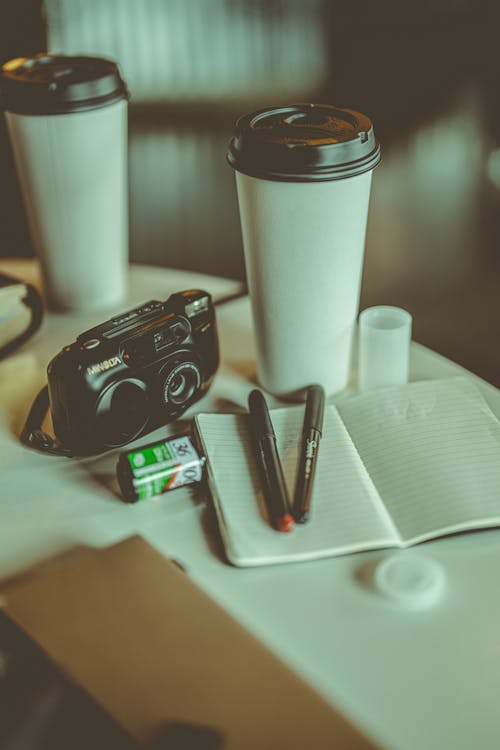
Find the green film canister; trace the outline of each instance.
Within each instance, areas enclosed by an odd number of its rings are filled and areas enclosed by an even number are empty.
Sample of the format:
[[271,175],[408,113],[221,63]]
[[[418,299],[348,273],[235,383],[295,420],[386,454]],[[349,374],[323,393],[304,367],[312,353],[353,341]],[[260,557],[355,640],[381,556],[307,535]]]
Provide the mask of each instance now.
[[202,481],[205,458],[199,455],[190,437],[186,435],[176,437],[157,443],[146,445],[129,452],[121,452],[117,465],[117,478],[123,497],[126,502],[132,503],[159,495],[177,488]]

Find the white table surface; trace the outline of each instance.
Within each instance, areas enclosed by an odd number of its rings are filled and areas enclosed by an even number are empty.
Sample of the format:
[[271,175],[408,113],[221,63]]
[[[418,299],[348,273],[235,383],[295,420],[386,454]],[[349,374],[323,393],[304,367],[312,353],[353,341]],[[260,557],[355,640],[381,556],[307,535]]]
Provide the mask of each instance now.
[[[180,560],[197,583],[383,747],[404,750],[463,750],[500,747],[500,531],[492,530],[454,536],[425,544],[425,553],[441,565],[447,578],[444,594],[432,607],[411,611],[381,598],[369,583],[373,564],[392,552],[377,551],[298,564],[279,565],[239,570],[224,562],[212,518],[203,500],[185,488],[132,506],[120,502],[114,476],[117,453],[81,461],[43,456],[22,447],[16,440],[32,398],[45,381],[45,366],[60,348],[85,329],[106,319],[113,312],[87,315],[48,315],[36,336],[16,353],[0,363],[0,577],[7,576],[76,544],[109,545],[137,532],[165,554]],[[223,305],[218,312],[222,365],[210,393],[195,407],[200,411],[231,410],[245,406],[254,370],[254,349],[248,298]],[[234,292],[237,282],[180,271],[134,266],[131,270],[130,296],[120,311],[151,298],[165,298],[172,292],[198,285],[216,295]],[[410,379],[453,376],[467,371],[421,346],[412,343]],[[36,275],[35,263],[0,261],[0,269],[30,280]],[[470,375],[480,386],[493,411],[500,417],[500,391]]]

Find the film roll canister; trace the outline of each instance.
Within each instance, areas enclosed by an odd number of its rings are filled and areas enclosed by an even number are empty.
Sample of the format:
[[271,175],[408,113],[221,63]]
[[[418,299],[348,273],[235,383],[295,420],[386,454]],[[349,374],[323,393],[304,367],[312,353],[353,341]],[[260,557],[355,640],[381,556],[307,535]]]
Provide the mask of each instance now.
[[190,437],[185,435],[142,446],[132,451],[121,453],[117,464],[117,478],[124,500],[130,504],[165,493],[176,488],[202,481],[205,458],[199,455]]

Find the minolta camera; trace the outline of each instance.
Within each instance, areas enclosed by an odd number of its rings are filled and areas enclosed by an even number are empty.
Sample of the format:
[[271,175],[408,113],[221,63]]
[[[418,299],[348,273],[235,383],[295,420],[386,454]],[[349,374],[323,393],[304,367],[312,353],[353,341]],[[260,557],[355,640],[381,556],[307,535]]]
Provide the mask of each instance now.
[[219,357],[214,308],[209,294],[199,289],[172,294],[166,302],[152,301],[112,318],[106,322],[81,334],[74,343],[65,347],[48,365],[48,392],[54,431],[59,441],[78,455],[89,455],[123,445],[177,418],[206,392],[218,367]]

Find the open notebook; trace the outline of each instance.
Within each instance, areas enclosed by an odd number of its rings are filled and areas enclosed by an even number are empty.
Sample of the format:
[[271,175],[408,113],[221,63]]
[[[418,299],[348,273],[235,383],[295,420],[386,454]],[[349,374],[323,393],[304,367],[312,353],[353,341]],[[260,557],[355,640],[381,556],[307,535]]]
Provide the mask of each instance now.
[[[200,414],[195,419],[195,434],[207,458],[208,478],[228,559],[235,565],[244,566],[304,560],[381,547],[403,547],[451,532],[500,525],[500,424],[473,383],[464,378],[417,382],[367,393],[326,408],[309,523],[297,526],[290,534],[277,532],[270,525],[259,480],[258,467],[252,455],[248,417],[244,414]],[[270,411],[289,490],[293,496],[303,418],[303,406],[294,406]]]

